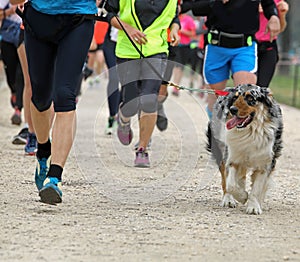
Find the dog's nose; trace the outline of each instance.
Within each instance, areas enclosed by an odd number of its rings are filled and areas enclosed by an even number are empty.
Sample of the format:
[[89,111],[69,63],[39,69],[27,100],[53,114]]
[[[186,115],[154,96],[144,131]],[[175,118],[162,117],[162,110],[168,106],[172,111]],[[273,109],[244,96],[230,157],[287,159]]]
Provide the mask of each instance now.
[[238,111],[238,108],[234,106],[231,106],[230,109],[230,113],[233,115],[237,115]]

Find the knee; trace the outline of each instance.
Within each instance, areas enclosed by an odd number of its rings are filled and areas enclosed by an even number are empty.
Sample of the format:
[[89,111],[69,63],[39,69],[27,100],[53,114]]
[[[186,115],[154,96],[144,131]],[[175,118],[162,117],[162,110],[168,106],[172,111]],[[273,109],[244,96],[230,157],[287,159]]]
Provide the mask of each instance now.
[[54,97],[53,102],[54,100],[54,108],[55,112],[67,112],[72,111],[76,109],[76,93],[71,91],[72,90],[61,90],[55,94]]
[[33,95],[31,99],[32,102],[36,109],[40,112],[46,111],[46,110],[50,108],[52,101],[50,98],[39,99],[35,96]]
[[134,99],[126,103],[122,103],[120,107],[121,112],[124,117],[131,117],[138,113],[139,109],[139,104],[137,99]]
[[157,95],[155,94],[148,94],[150,95],[145,95],[141,97],[140,102],[140,108],[143,112],[148,113],[152,113],[156,112],[157,108]]

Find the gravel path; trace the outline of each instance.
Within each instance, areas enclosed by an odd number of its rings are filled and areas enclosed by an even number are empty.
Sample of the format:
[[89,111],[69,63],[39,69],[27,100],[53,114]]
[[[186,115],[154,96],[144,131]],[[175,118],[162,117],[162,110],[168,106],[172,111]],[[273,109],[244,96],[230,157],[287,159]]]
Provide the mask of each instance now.
[[300,261],[300,185],[299,172],[300,138],[299,133],[300,111],[283,105],[284,123],[284,145],[283,156],[279,159],[273,186],[266,198],[263,214],[259,216],[247,215],[244,206],[240,205],[235,209],[220,208],[221,195],[220,176],[205,149],[205,138],[204,133],[207,121],[203,100],[183,90],[178,98],[170,95],[166,103],[166,111],[170,120],[168,131],[161,133],[155,129],[150,154],[152,168],[148,169],[138,169],[133,167],[134,152],[133,145],[137,140],[137,120],[133,121],[134,135],[134,143],[127,147],[121,145],[115,136],[110,137],[104,136],[104,128],[108,114],[106,95],[106,78],[99,77],[100,83],[99,87],[85,88],[78,107],[78,128],[75,142],[64,172],[63,203],[56,206],[51,206],[40,203],[37,190],[33,181],[33,174],[35,167],[35,158],[24,156],[23,146],[12,145],[11,140],[12,136],[18,133],[20,128],[10,125],[11,109],[9,103],[9,93],[2,77],[0,92],[0,165],[1,169],[0,192],[0,261],[257,261]]

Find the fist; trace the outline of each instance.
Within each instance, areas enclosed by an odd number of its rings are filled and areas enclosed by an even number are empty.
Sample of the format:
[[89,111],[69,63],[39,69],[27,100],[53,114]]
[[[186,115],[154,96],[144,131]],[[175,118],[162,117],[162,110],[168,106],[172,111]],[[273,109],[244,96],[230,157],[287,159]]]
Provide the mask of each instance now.
[[277,5],[277,7],[280,13],[287,13],[289,9],[289,7],[288,3],[282,0],[283,1],[280,1]]

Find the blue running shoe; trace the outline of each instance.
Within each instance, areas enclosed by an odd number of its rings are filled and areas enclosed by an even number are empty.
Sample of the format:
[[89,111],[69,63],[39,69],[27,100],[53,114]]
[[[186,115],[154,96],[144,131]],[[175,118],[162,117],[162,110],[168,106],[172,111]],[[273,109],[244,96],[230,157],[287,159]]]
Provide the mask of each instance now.
[[38,190],[41,190],[43,186],[43,184],[46,178],[46,176],[48,172],[50,167],[51,157],[50,155],[48,158],[37,159],[38,161],[35,173],[35,182]]
[[41,198],[41,202],[48,204],[52,204],[52,205],[63,202],[62,201],[61,181],[61,180],[55,177],[47,177],[44,182],[43,185],[42,189],[39,191],[39,195]]
[[35,134],[33,133],[28,133],[27,142],[25,148],[25,154],[28,155],[35,155],[37,150],[37,139]]

